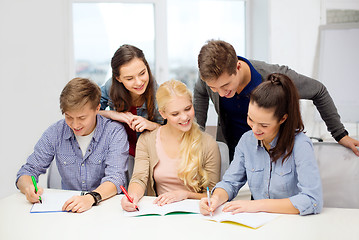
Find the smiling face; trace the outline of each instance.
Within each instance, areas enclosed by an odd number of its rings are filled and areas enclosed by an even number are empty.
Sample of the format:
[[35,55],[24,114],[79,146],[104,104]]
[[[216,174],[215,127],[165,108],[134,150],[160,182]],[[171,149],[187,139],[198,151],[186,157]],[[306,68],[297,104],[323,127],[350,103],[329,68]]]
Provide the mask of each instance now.
[[255,137],[259,140],[263,140],[267,145],[275,138],[279,131],[281,124],[287,119],[287,115],[283,116],[283,118],[279,121],[274,116],[274,109],[268,109],[260,107],[254,102],[250,102],[248,110],[247,123],[252,129]]
[[96,116],[99,111],[100,107],[100,105],[95,109],[93,109],[90,103],[86,103],[83,107],[79,109],[66,111],[64,114],[65,116],[65,121],[70,128],[71,128],[75,135],[80,136],[86,136],[88,135],[95,129],[96,125]]
[[135,58],[129,62],[128,63],[121,66],[119,70],[119,77],[116,77],[117,81],[121,82],[130,93],[132,97],[137,97],[143,94],[145,91],[149,82],[149,76],[147,68],[145,64],[142,60],[138,58]]
[[193,105],[191,100],[186,96],[176,96],[176,95],[172,97],[172,98],[166,105],[166,107],[164,111],[160,111],[161,115],[164,119],[167,119],[167,125],[173,129],[176,130],[183,132],[186,132],[190,130],[195,116]]

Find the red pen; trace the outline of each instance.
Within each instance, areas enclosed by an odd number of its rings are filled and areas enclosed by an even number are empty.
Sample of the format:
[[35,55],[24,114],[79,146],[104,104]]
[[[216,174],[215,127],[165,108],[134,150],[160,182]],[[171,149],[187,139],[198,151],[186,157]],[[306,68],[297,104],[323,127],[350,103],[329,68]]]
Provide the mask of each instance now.
[[[129,195],[128,194],[125,188],[121,185],[120,187],[122,191],[130,202],[133,203],[133,201]],[[137,206],[136,204],[135,206],[136,210],[139,211],[138,207]]]

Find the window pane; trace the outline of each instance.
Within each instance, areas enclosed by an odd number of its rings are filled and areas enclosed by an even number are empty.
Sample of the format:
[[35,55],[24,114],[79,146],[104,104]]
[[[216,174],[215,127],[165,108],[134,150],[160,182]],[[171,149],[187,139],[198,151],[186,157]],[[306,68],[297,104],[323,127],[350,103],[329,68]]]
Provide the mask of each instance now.
[[170,78],[174,78],[183,81],[192,90],[198,77],[197,59],[200,48],[204,45],[207,40],[214,39],[218,39],[226,41],[233,45],[238,55],[245,56],[245,2],[240,0],[236,1],[232,0],[225,1],[221,0],[214,0],[210,1],[206,0],[184,0],[180,1],[174,0],[168,0],[167,4],[168,8],[167,18],[168,16],[168,40],[169,70]]
[[111,77],[112,73],[110,65],[111,59],[115,51],[123,44],[130,44],[142,49],[150,66],[153,73],[155,69],[154,65],[155,61],[154,50],[155,37],[154,16],[154,7],[152,3],[73,3],[73,25],[74,53],[76,72],[76,77],[87,77],[102,85],[105,81]]

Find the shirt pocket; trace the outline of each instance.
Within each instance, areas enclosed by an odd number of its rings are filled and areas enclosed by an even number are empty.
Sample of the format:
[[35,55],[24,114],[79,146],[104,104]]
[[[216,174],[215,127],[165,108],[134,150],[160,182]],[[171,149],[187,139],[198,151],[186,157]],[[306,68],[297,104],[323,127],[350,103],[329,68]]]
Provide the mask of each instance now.
[[87,170],[91,177],[101,178],[104,177],[105,173],[105,154],[93,154],[89,156],[87,160],[87,166],[88,166]]
[[285,164],[280,167],[275,168],[274,172],[275,176],[275,178],[279,181],[275,181],[279,184],[276,184],[279,191],[289,193],[291,190],[294,176],[293,173],[292,168],[290,164]]
[[252,166],[248,168],[247,167],[248,184],[250,188],[259,188],[263,185],[263,181],[264,167],[262,166]]
[[76,164],[76,155],[74,154],[57,154],[56,157],[57,162],[56,162],[59,166],[64,167],[73,167],[74,164]]

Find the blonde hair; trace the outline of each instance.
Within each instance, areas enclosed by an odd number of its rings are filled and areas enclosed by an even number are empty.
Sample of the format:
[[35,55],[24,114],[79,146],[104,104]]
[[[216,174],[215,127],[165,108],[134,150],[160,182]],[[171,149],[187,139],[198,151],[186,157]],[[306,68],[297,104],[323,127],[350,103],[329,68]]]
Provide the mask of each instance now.
[[74,78],[68,82],[62,91],[60,95],[60,108],[63,115],[67,111],[79,109],[89,103],[91,104],[91,108],[95,110],[100,103],[101,91],[98,85],[90,80],[86,78]]
[[[182,141],[180,145],[180,152],[182,160],[179,166],[178,171],[178,176],[184,183],[187,188],[192,189],[196,192],[203,192],[205,188],[209,185],[209,180],[207,171],[203,168],[204,163],[203,160],[204,156],[202,142],[202,133],[197,123],[193,122],[191,129],[187,132],[185,132]],[[185,84],[177,80],[170,80],[160,85],[158,89],[156,94],[156,98],[158,105],[160,111],[165,112],[167,104],[174,96],[187,97],[192,101],[192,94],[188,89]]]

